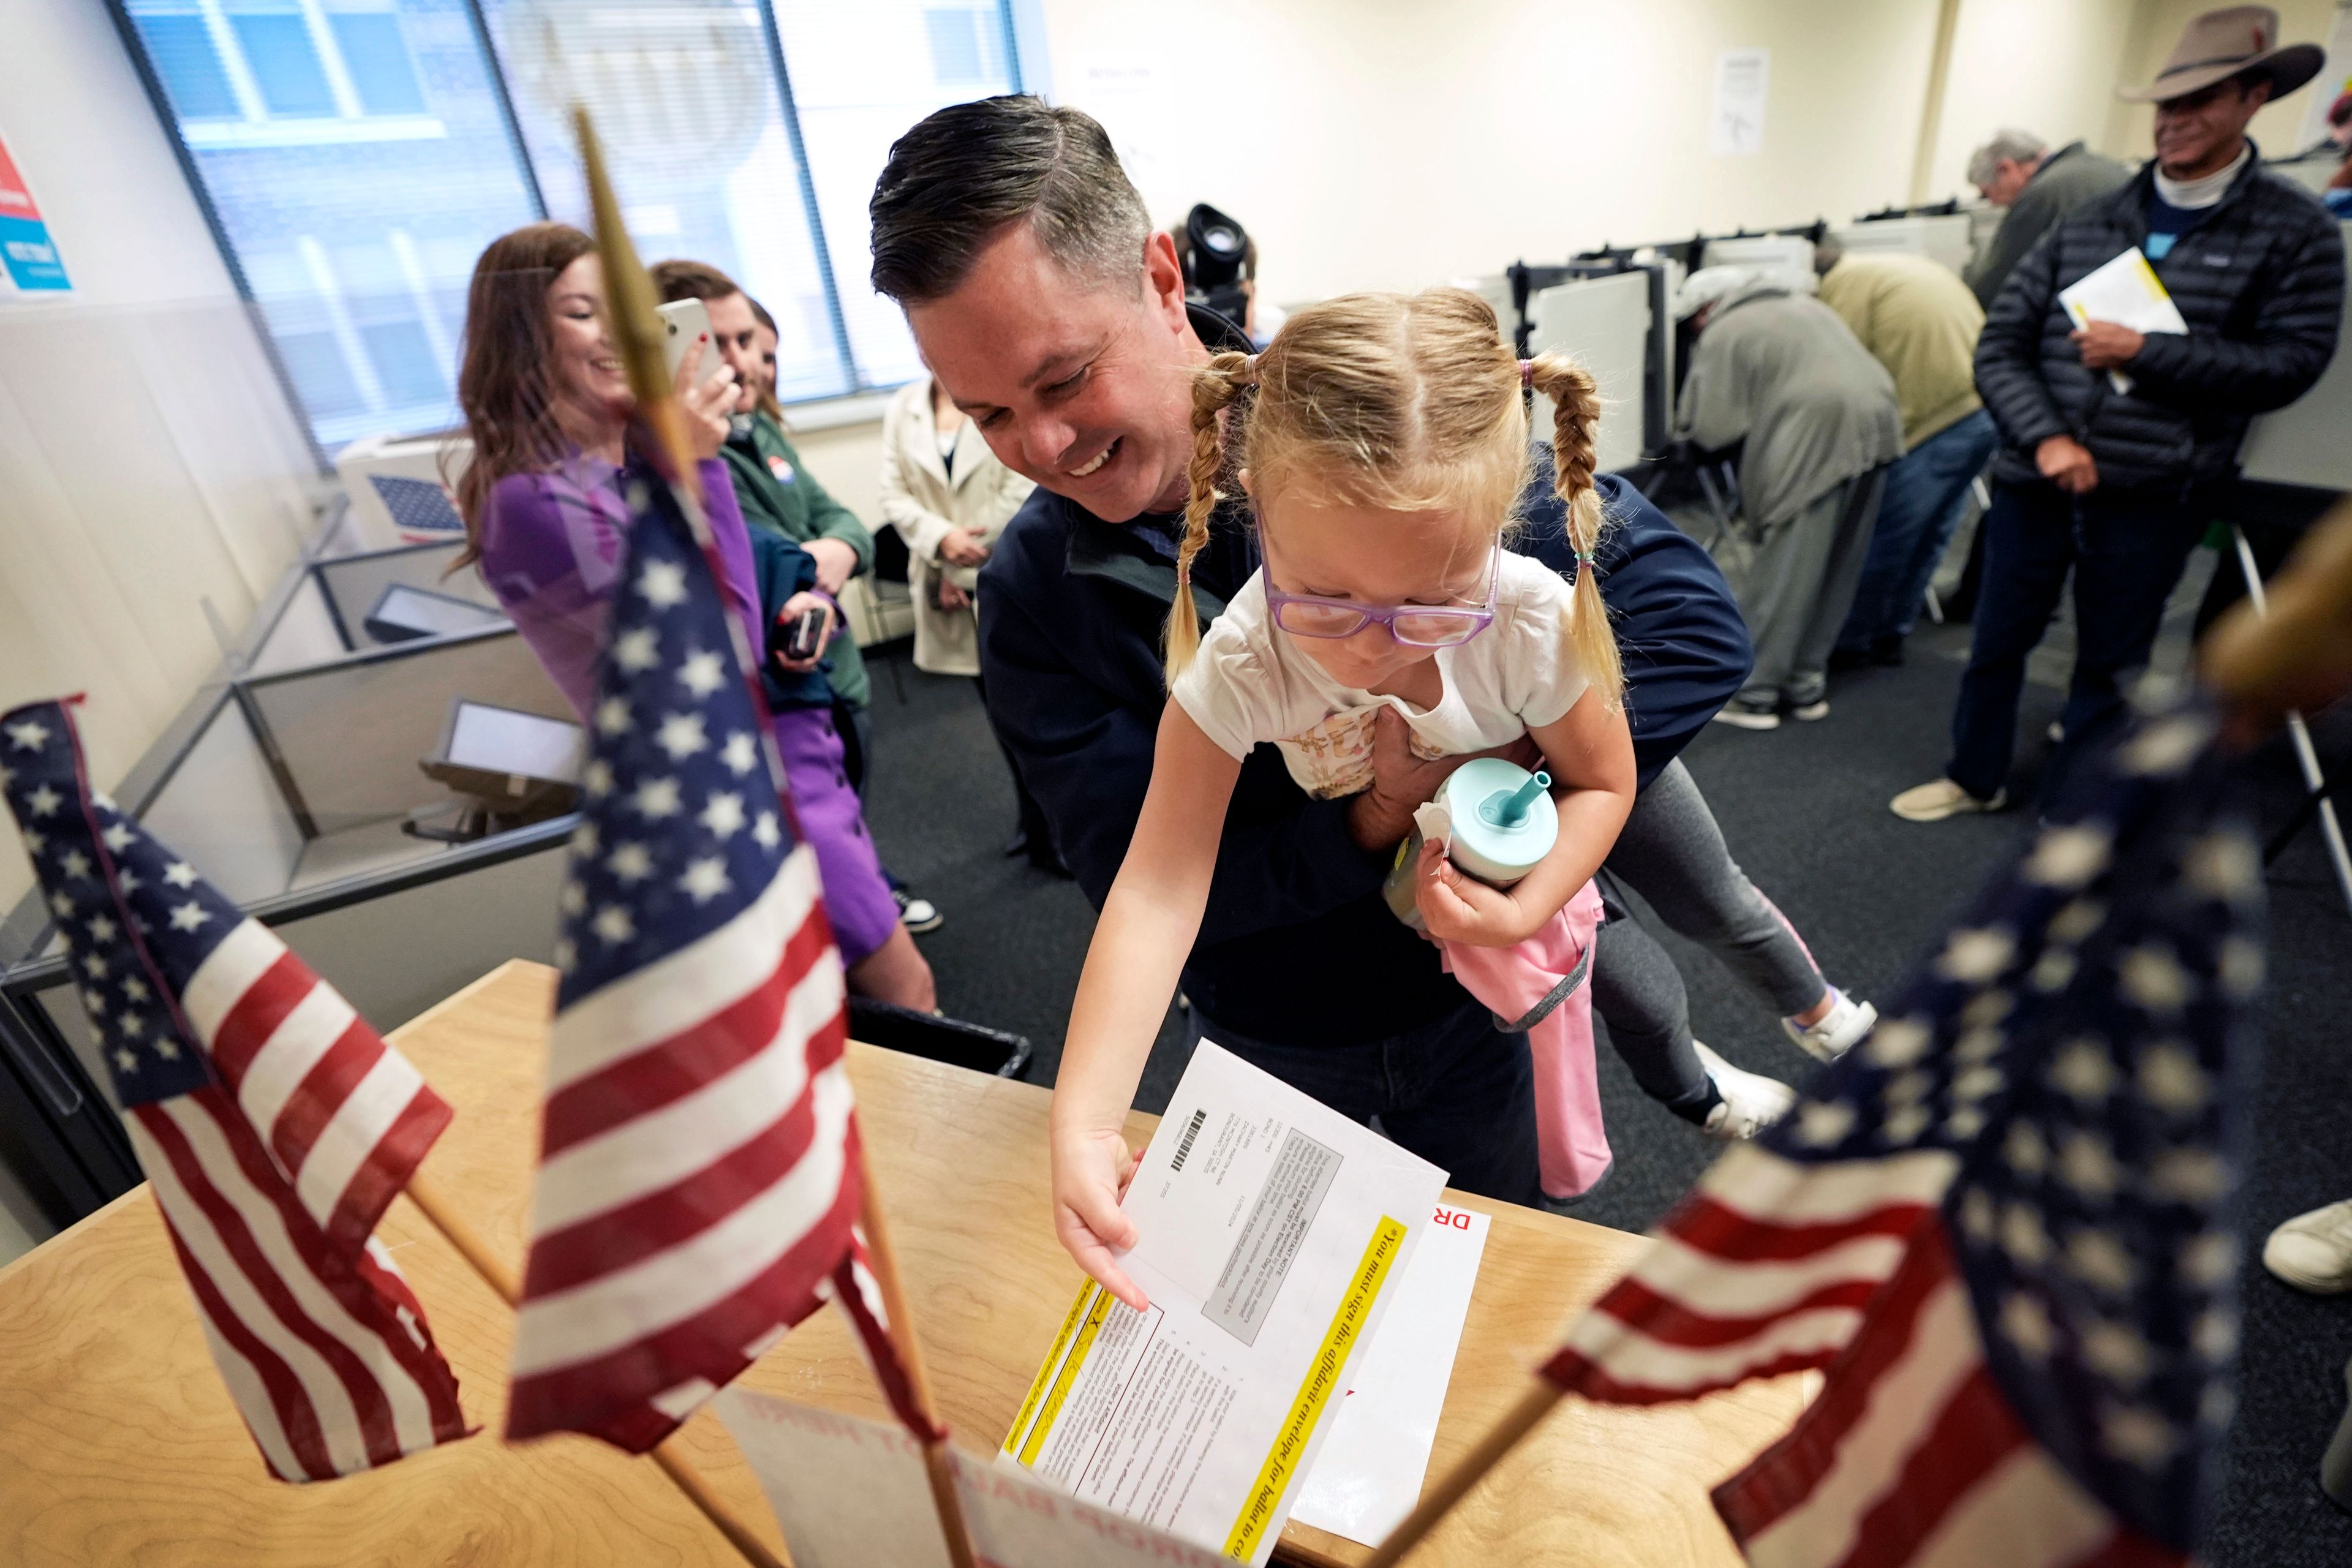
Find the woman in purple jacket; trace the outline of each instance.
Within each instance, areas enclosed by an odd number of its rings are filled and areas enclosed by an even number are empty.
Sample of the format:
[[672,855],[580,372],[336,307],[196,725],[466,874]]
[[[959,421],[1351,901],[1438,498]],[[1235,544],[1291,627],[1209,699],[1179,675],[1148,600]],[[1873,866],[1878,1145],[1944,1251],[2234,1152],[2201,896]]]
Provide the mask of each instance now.
[[[470,289],[459,397],[474,444],[474,458],[456,487],[469,541],[459,564],[474,563],[584,722],[593,701],[609,600],[622,567],[629,514],[618,487],[635,408],[604,324],[603,282],[592,239],[571,226],[542,222],[495,240],[478,261]],[[937,1007],[931,972],[900,922],[855,794],[845,780],[842,744],[825,709],[780,709],[772,722],[799,823],[818,858],[828,913],[854,991],[927,1013]],[[721,594],[754,650],[766,646],[751,546],[719,451],[737,392],[729,371],[696,383],[704,346],[690,351],[677,380],[723,572]],[[830,631],[840,624],[836,606],[821,594],[800,593],[781,608],[785,616],[821,607]],[[813,658],[783,667],[795,671],[814,668]]]

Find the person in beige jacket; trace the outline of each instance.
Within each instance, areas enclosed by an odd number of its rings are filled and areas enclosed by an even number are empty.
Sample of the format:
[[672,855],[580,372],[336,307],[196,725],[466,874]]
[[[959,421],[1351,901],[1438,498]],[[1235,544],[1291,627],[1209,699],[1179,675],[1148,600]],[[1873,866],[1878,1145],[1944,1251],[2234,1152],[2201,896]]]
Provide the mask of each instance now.
[[897,528],[908,549],[915,621],[913,662],[919,670],[978,677],[977,625],[972,597],[979,568],[1003,526],[1034,487],[999,462],[976,427],[926,377],[899,389],[884,416],[880,496],[883,519]]
[[1962,519],[1971,486],[1993,458],[1998,434],[1975,389],[1973,358],[1985,313],[1961,277],[1927,257],[1894,252],[1848,254],[1832,240],[1816,247],[1820,300],[1839,316],[1894,380],[1903,427],[1903,456],[1887,472],[1878,517],[1851,606],[1831,655],[1832,670],[1898,664],[1936,571]]
[[[975,595],[978,572],[1004,526],[1034,489],[1033,482],[1013,472],[998,460],[979,431],[928,376],[900,388],[884,414],[880,500],[883,520],[898,530],[909,552],[909,588],[915,616],[913,661],[919,669],[936,674],[980,677]],[[1025,854],[1043,869],[1061,871],[1044,818],[1013,770],[1020,811],[1019,826],[1005,853]]]

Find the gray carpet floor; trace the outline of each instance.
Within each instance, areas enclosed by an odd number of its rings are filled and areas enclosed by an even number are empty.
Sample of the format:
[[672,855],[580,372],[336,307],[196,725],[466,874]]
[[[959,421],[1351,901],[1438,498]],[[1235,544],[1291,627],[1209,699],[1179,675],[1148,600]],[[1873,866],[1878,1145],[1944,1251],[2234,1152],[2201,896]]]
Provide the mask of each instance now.
[[[2271,973],[2242,1219],[2247,1258],[2241,1412],[2231,1434],[2208,1564],[2217,1568],[2340,1568],[2352,1563],[2352,1518],[2334,1510],[2315,1486],[2317,1459],[2346,1399],[2345,1363],[2352,1352],[2352,1297],[2312,1299],[2278,1285],[2255,1262],[2263,1236],[2283,1217],[2352,1194],[2352,1052],[2343,1017],[2352,993],[2352,927],[2314,832],[2305,831],[2271,870]],[[1921,826],[1893,817],[1885,802],[1939,772],[1968,628],[1922,626],[1905,666],[1837,679],[1829,720],[1759,735],[1714,725],[1685,754],[1742,866],[1789,915],[1834,983],[1865,996],[1885,995],[2032,821],[2020,812]],[[971,682],[915,672],[900,646],[876,660],[876,763],[868,815],[887,863],[945,912],[943,928],[921,939],[950,1014],[1025,1034],[1036,1047],[1027,1077],[1050,1086],[1093,917],[1076,888],[1000,854],[1014,818],[1011,788]],[[1644,1097],[1605,1047],[1599,1058],[1616,1169],[1578,1216],[1635,1231],[1656,1221],[1717,1150]],[[1695,1032],[1737,1064],[1797,1081],[1810,1063],[1783,1038],[1769,1011],[1709,955],[1667,936],[1688,984]],[[2060,709],[2070,641],[2062,625],[2035,660],[2021,717],[2021,782],[2029,790],[2044,748],[2038,737]],[[2268,823],[2281,823],[2300,796],[2291,754],[2276,744],[2249,761]],[[1172,1012],[1145,1076],[1137,1104],[1161,1110],[1181,1071],[1191,1041]],[[2177,599],[2158,662],[2177,668],[2185,654],[2185,620],[2211,563],[2202,553]],[[2313,725],[2323,754],[2352,764],[2352,714],[2338,710]]]

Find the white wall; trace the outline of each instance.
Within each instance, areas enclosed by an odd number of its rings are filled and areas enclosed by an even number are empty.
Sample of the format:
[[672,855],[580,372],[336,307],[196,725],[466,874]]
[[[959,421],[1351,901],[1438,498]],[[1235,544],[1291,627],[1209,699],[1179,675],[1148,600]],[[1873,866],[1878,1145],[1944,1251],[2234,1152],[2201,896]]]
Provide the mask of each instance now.
[[[1906,197],[1937,22],[1936,0],[1197,0],[1176,16],[1160,0],[1043,0],[1055,94],[1110,125],[1156,219],[1172,222],[1195,200],[1214,200],[1257,234],[1265,297],[1286,301],[1363,287],[1409,288],[1606,242],[1848,217]],[[1955,194],[1968,150],[2009,119],[2073,136],[2101,132],[2135,7],[2132,0],[1962,0],[1932,195]],[[1772,51],[1763,147],[1755,156],[1714,155],[1708,137],[1715,58],[1721,50],[1753,46]]]
[[[310,527],[314,460],[263,355],[170,147],[102,5],[91,0],[0,0],[0,132],[40,205],[76,289],[64,297],[0,293],[0,706],[78,690],[89,698],[79,715],[96,780],[110,786],[152,742],[220,658],[202,603],[207,599],[233,635],[240,632]],[[16,835],[0,832],[0,910],[11,905],[30,881]]]
[[1962,0],[1930,187],[1937,197],[1957,192],[1974,198],[1964,183],[1967,157],[2000,128],[2014,127],[2032,132],[2054,148],[2079,139],[2102,147],[2116,106],[2114,95],[2147,0]]

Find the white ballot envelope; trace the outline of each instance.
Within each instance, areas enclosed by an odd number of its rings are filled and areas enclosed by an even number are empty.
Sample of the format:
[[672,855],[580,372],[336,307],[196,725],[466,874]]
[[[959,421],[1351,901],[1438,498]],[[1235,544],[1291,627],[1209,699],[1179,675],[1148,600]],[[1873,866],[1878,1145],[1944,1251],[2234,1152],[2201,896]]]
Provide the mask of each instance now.
[[[2058,300],[2078,329],[2095,320],[2113,322],[2143,333],[2187,334],[2188,327],[2142,249],[2128,248],[2059,293]],[[2108,379],[2118,393],[2128,393],[2133,384],[2127,374],[2111,368]]]
[[1399,1525],[1419,1500],[1490,1226],[1490,1215],[1441,1204],[1400,1280],[1378,1342],[1363,1352],[1326,1445],[1318,1453],[1290,1518],[1369,1545],[1377,1545]]
[[[797,1568],[949,1568],[950,1562],[919,1447],[903,1429],[731,1387],[712,1402],[769,1497]],[[1009,1461],[994,1463],[954,1451],[951,1465],[966,1529],[982,1568],[1217,1568],[1216,1555],[1057,1492]]]
[[905,1430],[730,1386],[710,1402],[761,1485],[790,1549],[794,1568],[951,1568],[919,1444]]
[[1063,1322],[1003,1445],[1003,1453],[1074,1496],[1243,1563],[1265,1563],[1328,1433],[1363,1350],[1372,1343],[1435,1209],[1445,1173],[1204,1039],[1197,1048],[1122,1203],[1138,1227],[1139,1244],[1120,1263],[1151,1301],[1139,1314],[1088,1281]]

